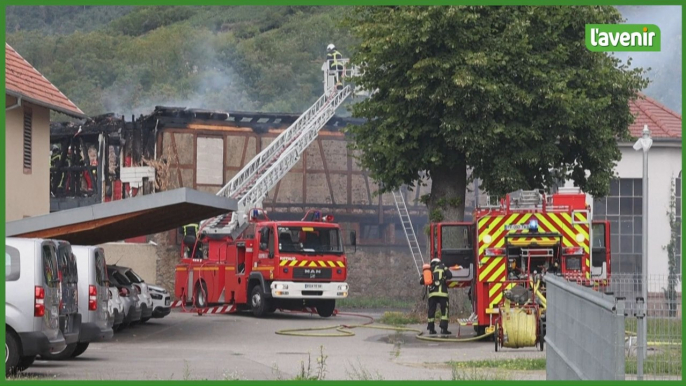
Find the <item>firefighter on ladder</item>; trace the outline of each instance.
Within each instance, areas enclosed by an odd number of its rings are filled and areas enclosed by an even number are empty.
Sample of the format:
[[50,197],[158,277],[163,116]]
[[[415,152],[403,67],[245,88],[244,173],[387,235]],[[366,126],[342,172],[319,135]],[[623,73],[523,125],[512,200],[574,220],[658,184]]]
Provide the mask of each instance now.
[[441,318],[440,322],[441,334],[450,336],[451,332],[447,330],[449,315],[449,301],[447,289],[448,289],[446,281],[452,278],[452,272],[444,266],[438,258],[431,259],[430,267],[433,279],[433,283],[425,283],[423,275],[420,280],[420,285],[427,285],[429,294],[428,307],[428,324],[427,328],[430,334],[436,334],[435,323],[434,323],[437,306],[440,305],[441,313]]
[[336,88],[340,91],[343,87],[342,83],[343,73],[343,64],[341,60],[342,56],[340,52],[336,50],[335,44],[329,44],[327,47],[327,61],[330,70],[334,71],[335,76],[336,80]]

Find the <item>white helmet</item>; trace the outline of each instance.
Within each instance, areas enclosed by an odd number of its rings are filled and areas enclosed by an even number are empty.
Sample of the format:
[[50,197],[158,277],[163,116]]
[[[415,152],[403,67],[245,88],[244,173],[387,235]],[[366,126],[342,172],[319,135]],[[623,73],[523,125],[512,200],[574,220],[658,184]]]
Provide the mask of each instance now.
[[436,258],[435,258],[431,260],[431,264],[436,264],[440,263],[440,259]]
[[334,44],[330,44],[327,46],[327,50],[330,51],[335,50],[335,48]]

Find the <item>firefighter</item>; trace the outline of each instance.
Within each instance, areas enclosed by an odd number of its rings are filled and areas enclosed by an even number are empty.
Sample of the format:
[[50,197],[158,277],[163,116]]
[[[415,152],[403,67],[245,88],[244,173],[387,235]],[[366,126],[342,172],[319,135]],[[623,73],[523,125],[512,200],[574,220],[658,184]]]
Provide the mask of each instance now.
[[327,47],[327,62],[329,65],[330,70],[336,71],[336,86],[338,90],[342,89],[343,68],[343,64],[341,60],[342,56],[340,52],[336,50],[335,44],[329,44]]
[[186,247],[185,252],[185,257],[189,258],[189,254],[192,248],[195,246],[195,250],[191,257],[195,257],[199,250],[199,245],[196,241],[199,224],[195,223],[191,223],[184,226],[180,229],[181,233],[183,236],[183,243]]
[[[431,260],[430,266],[433,276],[433,283],[428,285],[429,296],[428,305],[428,324],[427,329],[431,335],[436,334],[434,319],[437,307],[440,304],[441,314],[441,318],[440,322],[441,334],[448,335],[452,333],[447,330],[449,315],[449,300],[446,281],[452,278],[452,273],[441,262],[437,257]],[[425,285],[423,276],[420,280],[420,285]]]

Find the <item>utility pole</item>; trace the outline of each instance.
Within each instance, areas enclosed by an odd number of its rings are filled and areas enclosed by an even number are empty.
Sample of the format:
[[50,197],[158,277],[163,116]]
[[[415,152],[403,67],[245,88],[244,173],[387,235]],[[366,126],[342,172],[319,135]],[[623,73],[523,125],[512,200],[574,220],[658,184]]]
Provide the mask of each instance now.
[[[652,140],[650,136],[650,132],[646,124],[644,127],[641,138],[637,140],[633,147],[635,151],[643,150],[643,173],[642,177],[643,195],[642,200],[643,204],[642,225],[642,258],[641,293],[643,309],[647,311],[648,305],[648,212],[649,198],[648,175],[648,152],[652,145]],[[647,353],[647,312],[643,313],[642,310],[638,312],[645,315],[639,317],[637,321],[638,358],[639,370],[638,374],[642,380],[642,365]]]

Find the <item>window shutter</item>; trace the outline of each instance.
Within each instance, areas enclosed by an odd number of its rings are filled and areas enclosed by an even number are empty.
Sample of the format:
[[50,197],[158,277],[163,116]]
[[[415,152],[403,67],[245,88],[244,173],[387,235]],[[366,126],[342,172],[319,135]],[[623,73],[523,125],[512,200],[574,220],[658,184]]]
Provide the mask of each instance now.
[[24,114],[23,139],[23,167],[25,173],[30,173],[32,166],[32,110],[25,107]]

